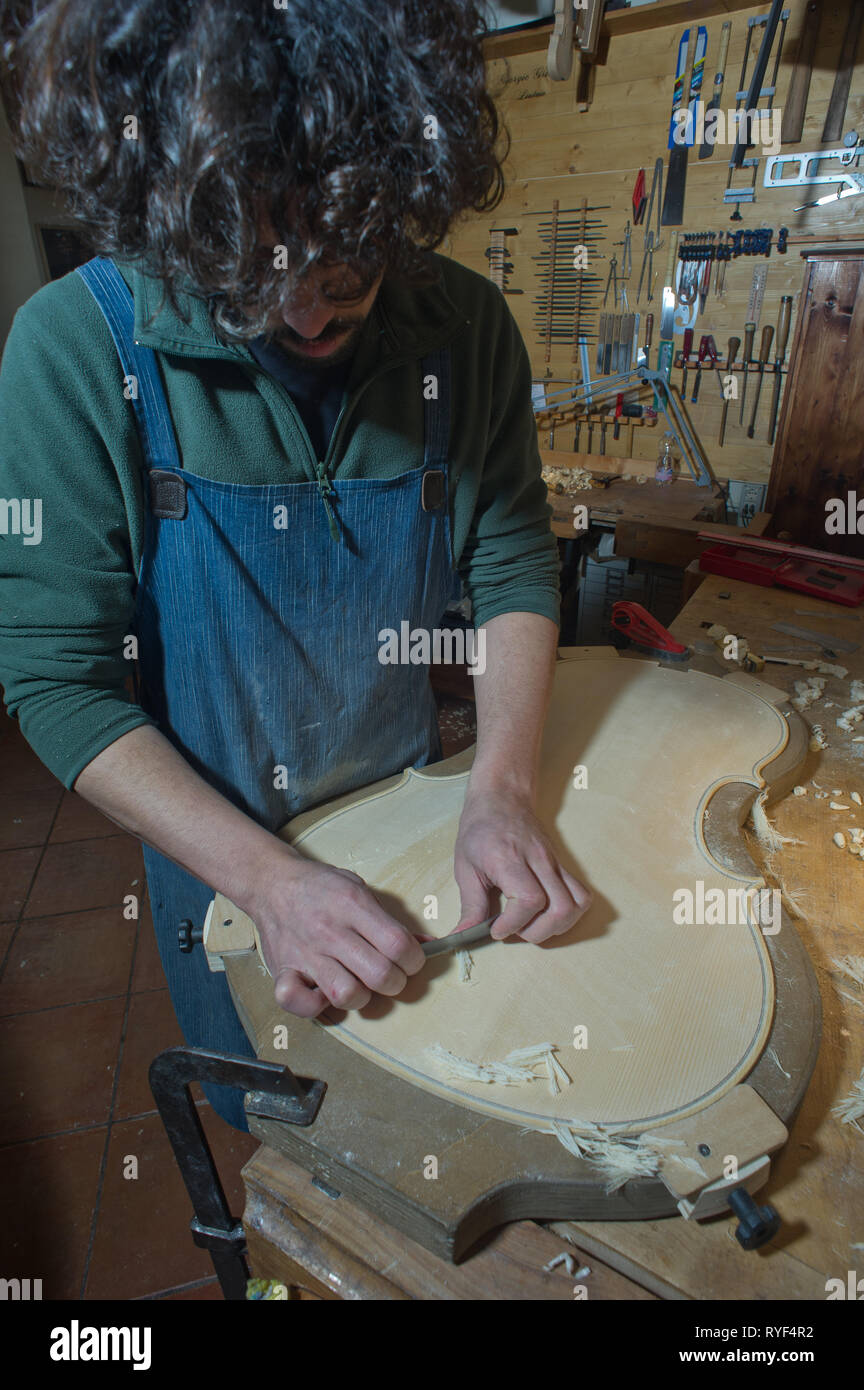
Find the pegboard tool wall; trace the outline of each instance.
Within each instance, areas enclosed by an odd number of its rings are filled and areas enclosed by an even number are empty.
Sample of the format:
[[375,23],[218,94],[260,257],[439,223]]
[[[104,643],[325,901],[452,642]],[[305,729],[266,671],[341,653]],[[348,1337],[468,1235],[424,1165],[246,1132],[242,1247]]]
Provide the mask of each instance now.
[[[485,276],[490,274],[490,230],[516,228],[507,238],[508,288],[524,291],[506,296],[528,349],[535,378],[582,379],[569,344],[553,343],[549,363],[535,319],[541,262],[531,259],[544,251],[537,213],[550,210],[557,198],[561,209],[578,208],[583,201],[610,209],[588,214],[606,221],[598,259],[589,268],[600,276],[598,301],[602,301],[611,255],[621,258],[625,222],[632,217],[631,195],[640,167],[645,169],[647,196],[655,162],[662,154],[666,181],[673,78],[680,38],[687,25],[704,24],[709,34],[701,96],[707,105],[711,98],[723,21],[732,23],[720,110],[734,109],[750,16],[767,15],[767,5],[739,10],[718,0],[682,5],[673,23],[639,32],[619,32],[615,25],[639,23],[643,10],[618,11],[604,20],[609,36],[605,59],[595,70],[590,108],[581,113],[577,105],[578,54],[570,78],[553,83],[545,72],[548,29],[491,37],[486,41],[490,87],[511,137],[505,199],[492,215],[473,216],[457,227],[442,250]],[[828,185],[767,190],[763,185],[766,157],[759,147],[746,153],[759,156],[755,202],[740,204],[741,222],[729,221],[735,206],[723,203],[732,145],[717,145],[710,159],[698,160],[698,148],[690,148],[683,221],[678,233],[767,227],[789,229],[789,249],[782,255],[774,247],[769,258],[743,255],[727,263],[723,298],[712,291],[694,322],[693,362],[701,335],[712,333],[722,361],[731,335],[743,340],[753,269],[766,264],[767,282],[752,355],[757,354],[764,325],[777,326],[781,295],[794,296],[786,364],[794,335],[805,266],[798,237],[813,238],[812,245],[864,243],[864,197],[851,197],[797,214],[792,208],[834,190]],[[746,436],[756,377],[749,377],[744,425],[738,425],[739,408],[729,406],[724,446],[718,444],[722,400],[717,375],[705,373],[697,404],[690,403],[694,373],[688,373],[687,408],[716,477],[767,483],[773,448],[767,442],[773,371],[773,346],[752,441]],[[778,149],[783,155],[832,147],[821,140],[850,5],[824,4],[801,142]],[[632,271],[628,287],[629,310],[640,313],[640,344],[647,311],[655,315],[651,365],[656,367],[662,290],[672,228],[662,227],[663,245],[654,258],[654,300],[636,302],[646,221],[632,231]],[[774,106],[782,110],[792,74],[807,0],[786,0],[790,16],[783,41]],[[843,131],[864,129],[864,36],[852,79]],[[655,429],[635,429],[633,456],[654,462],[662,436],[662,420]],[[615,442],[609,429],[605,453],[625,457],[627,431]],[[556,428],[555,448],[570,449],[573,440],[570,426]],[[747,80],[763,29],[755,28]],[[681,316],[676,319],[675,353],[682,348]],[[745,170],[732,175],[735,188],[748,182]],[[682,371],[673,367],[671,381],[680,391]],[[773,52],[764,83],[771,82]],[[545,448],[549,431],[539,437]]]

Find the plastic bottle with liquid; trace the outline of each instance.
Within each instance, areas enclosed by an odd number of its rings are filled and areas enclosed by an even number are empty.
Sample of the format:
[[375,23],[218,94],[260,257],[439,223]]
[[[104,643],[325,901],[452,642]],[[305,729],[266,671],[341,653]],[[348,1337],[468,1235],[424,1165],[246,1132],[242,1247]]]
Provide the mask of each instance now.
[[674,436],[667,430],[663,438],[655,469],[655,482],[659,485],[668,485],[673,482],[679,471],[679,461],[673,450]]

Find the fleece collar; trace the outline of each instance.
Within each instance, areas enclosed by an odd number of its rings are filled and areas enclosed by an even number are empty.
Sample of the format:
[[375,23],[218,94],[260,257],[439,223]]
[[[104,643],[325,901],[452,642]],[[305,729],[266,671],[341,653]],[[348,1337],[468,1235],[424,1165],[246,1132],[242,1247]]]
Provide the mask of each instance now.
[[[444,346],[470,324],[447,294],[439,263],[437,281],[430,285],[408,286],[398,278],[385,275],[358,345],[358,357],[368,358],[368,366],[391,357],[420,356]],[[138,263],[118,259],[117,264],[135,299],[135,341],[143,346],[184,356],[255,361],[245,342],[228,343],[220,341],[213,329],[204,299],[189,292],[180,299],[189,322],[171,308],[160,280],[144,272]]]

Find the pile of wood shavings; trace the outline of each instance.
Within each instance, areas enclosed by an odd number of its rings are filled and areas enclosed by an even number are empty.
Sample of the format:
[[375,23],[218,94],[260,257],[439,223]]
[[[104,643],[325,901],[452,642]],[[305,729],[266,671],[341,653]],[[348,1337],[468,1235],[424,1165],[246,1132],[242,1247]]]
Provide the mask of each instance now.
[[514,1050],[500,1061],[477,1063],[452,1053],[438,1043],[427,1048],[426,1052],[450,1078],[487,1084],[518,1085],[527,1084],[544,1078],[536,1074],[535,1068],[543,1067],[550,1094],[557,1095],[563,1086],[570,1086],[571,1079],[555,1055],[557,1044],[547,1042]]
[[592,475],[589,470],[576,466],[569,468],[559,467],[551,465],[544,465],[542,469],[542,477],[549,491],[558,494],[570,493],[579,491],[590,490],[594,487]]
[[683,1140],[669,1140],[648,1134],[621,1137],[610,1135],[599,1126],[589,1123],[569,1123],[550,1119],[551,1132],[573,1156],[595,1165],[604,1179],[604,1193],[608,1195],[618,1190],[632,1178],[658,1176],[661,1164],[672,1161],[701,1176],[707,1177],[705,1171],[695,1158],[670,1154],[667,1150],[683,1146]]

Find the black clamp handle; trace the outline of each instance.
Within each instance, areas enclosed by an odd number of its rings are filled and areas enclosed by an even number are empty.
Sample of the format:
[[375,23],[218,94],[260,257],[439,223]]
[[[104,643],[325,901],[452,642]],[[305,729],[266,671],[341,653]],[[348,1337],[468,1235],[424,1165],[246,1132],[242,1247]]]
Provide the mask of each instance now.
[[195,926],[190,919],[183,919],[178,928],[178,942],[179,950],[185,954],[191,953],[195,946],[203,943],[204,935],[203,927]]
[[775,1236],[781,1225],[781,1219],[775,1208],[769,1205],[759,1207],[745,1187],[737,1187],[729,1193],[729,1207],[740,1220],[735,1232],[737,1240],[744,1250],[756,1249],[769,1242]]

